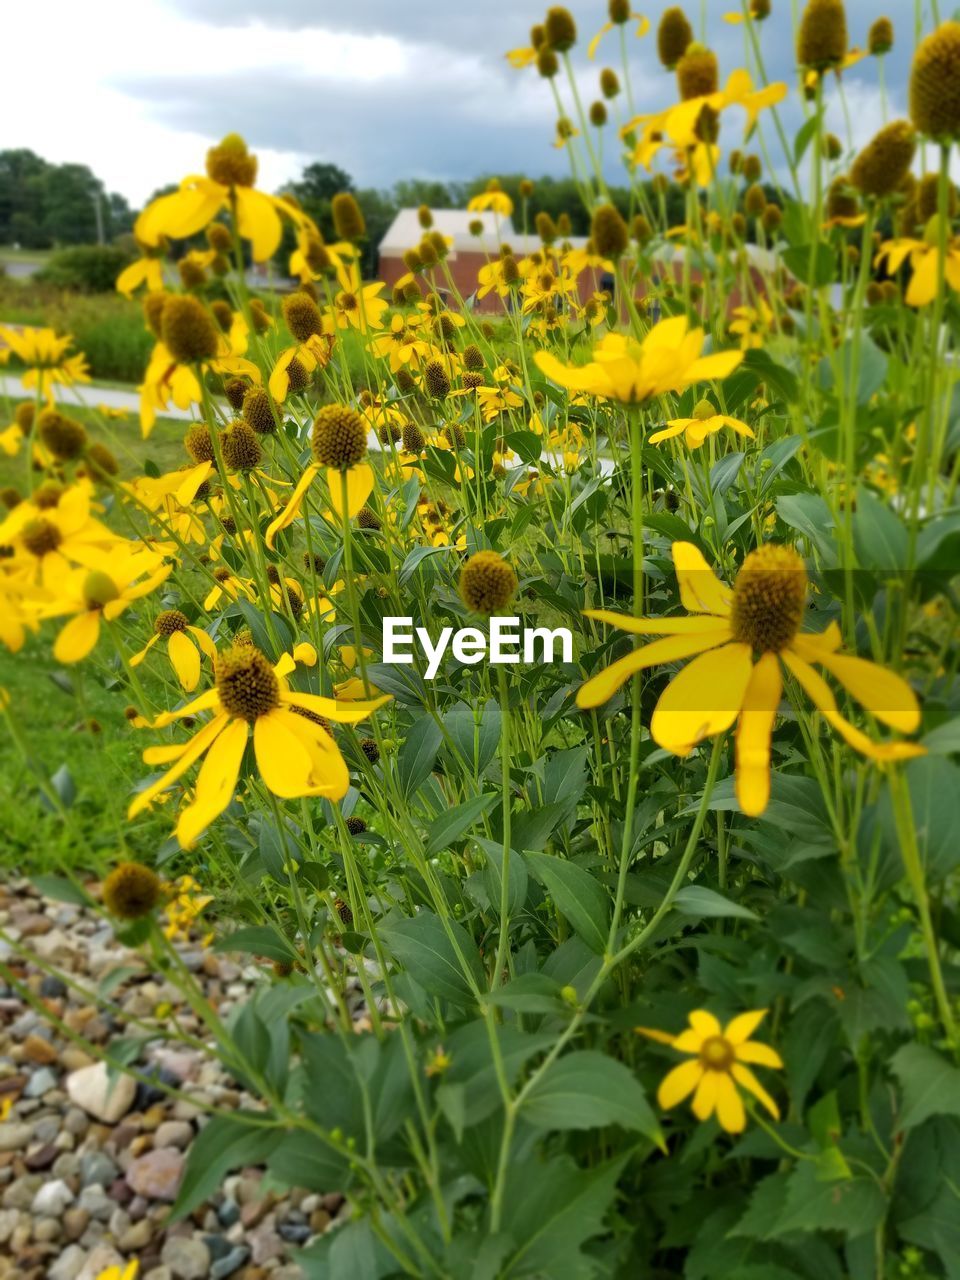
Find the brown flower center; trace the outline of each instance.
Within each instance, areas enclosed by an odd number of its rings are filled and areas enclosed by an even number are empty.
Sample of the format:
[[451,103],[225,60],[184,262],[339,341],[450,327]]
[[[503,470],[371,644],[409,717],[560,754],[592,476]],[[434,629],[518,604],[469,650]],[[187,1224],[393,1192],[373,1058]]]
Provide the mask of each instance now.
[[269,661],[260,651],[251,645],[235,645],[218,655],[216,666],[216,687],[222,706],[230,715],[244,719],[251,723],[275,709],[279,704],[279,681]]
[[701,1047],[699,1056],[702,1065],[709,1070],[727,1072],[735,1060],[735,1053],[732,1045],[723,1036],[718,1035],[707,1038]]
[[793,549],[774,544],[766,544],[748,554],[735,581],[731,621],[735,639],[750,646],[755,653],[779,652],[789,645],[798,633],[803,617],[808,579],[803,562]]

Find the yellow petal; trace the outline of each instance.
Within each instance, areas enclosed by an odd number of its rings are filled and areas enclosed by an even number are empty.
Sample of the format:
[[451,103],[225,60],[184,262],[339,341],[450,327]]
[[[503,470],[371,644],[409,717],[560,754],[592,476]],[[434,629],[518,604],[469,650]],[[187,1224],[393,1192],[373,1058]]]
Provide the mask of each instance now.
[[752,671],[752,654],[749,645],[732,643],[697,657],[673,679],[661,696],[652,717],[650,731],[658,745],[678,755],[687,755],[702,739],[723,732],[733,723],[740,711]]
[[721,1126],[726,1132],[739,1133],[744,1130],[746,1121],[745,1111],[742,1100],[731,1076],[725,1073],[716,1073],[717,1077],[716,1096],[716,1108],[717,1118]]
[[933,301],[936,296],[938,280],[938,253],[934,249],[913,258],[914,270],[905,296],[907,304],[912,307],[922,307]]
[[824,717],[852,747],[870,759],[882,763],[908,759],[926,754],[925,749],[917,744],[901,742],[876,743],[842,716],[837,706],[833,693],[821,676],[796,653],[786,650],[781,655],[785,664]]
[[718,579],[695,544],[687,542],[675,542],[672,547],[672,553],[682,605],[690,613],[706,613],[727,618],[731,612],[732,590]]
[[293,798],[310,794],[311,756],[304,745],[288,726],[289,714],[278,710],[257,719],[254,729],[254,744],[258,768],[263,779],[270,791],[283,798]]
[[144,648],[137,653],[131,656],[129,660],[131,667],[139,666],[145,659],[150,650],[161,638],[159,634],[155,633],[148,641]]
[[336,723],[354,724],[366,718],[390,700],[392,695],[385,695],[369,701],[354,701],[340,702],[331,698],[291,691],[281,695],[281,701],[289,705],[300,706]]
[[667,427],[648,436],[648,442],[652,444],[656,444],[668,439],[678,436],[684,432],[690,424],[697,421],[696,419],[679,419],[668,421]]
[[237,187],[236,194],[239,233],[242,237],[251,241],[251,251],[254,261],[261,262],[271,258],[279,246],[282,235],[282,224],[273,201],[268,195],[248,187]]
[[296,663],[312,667],[316,665],[318,660],[317,652],[314,646],[307,642],[301,642],[294,647],[293,652],[293,657]]
[[74,663],[80,661],[88,655],[95,646],[99,637],[100,623],[99,611],[88,610],[70,620],[59,633],[53,648],[54,657],[61,663]]
[[177,764],[164,775],[137,795],[130,804],[127,817],[131,819],[150,805],[153,799],[185,773],[186,771],[215,740],[228,723],[228,717],[224,714],[213,719],[190,740],[179,754]]
[[730,636],[729,628],[718,627],[712,630],[668,636],[637,649],[618,660],[584,683],[578,691],[576,700],[579,707],[587,709],[603,705],[634,674],[651,666],[698,654],[727,642]]
[[763,1087],[753,1072],[739,1062],[735,1062],[730,1069],[733,1077],[742,1087],[755,1096],[774,1118],[778,1120],[780,1116],[779,1109],[771,1096]]
[[766,1009],[748,1011],[733,1018],[723,1030],[723,1037],[735,1046],[746,1042],[759,1025],[767,1013]]
[[735,1047],[735,1055],[738,1062],[754,1064],[776,1069],[783,1069],[783,1062],[779,1054],[768,1045],[753,1041],[747,1041]]
[[311,464],[304,471],[284,509],[278,517],[268,526],[265,537],[266,546],[272,550],[276,534],[291,524],[298,514],[305,494],[310,484],[320,469],[316,464]]
[[739,350],[731,350],[708,355],[697,360],[685,371],[684,380],[686,385],[701,381],[723,380],[737,368],[743,360],[744,352]]
[[338,747],[328,732],[320,726],[293,712],[284,712],[291,730],[301,741],[309,752],[312,761],[310,794],[323,796],[335,801],[343,798],[349,788],[349,774]]
[[234,719],[228,724],[210,748],[197,776],[194,802],[183,809],[177,824],[177,836],[185,849],[190,847],[196,839],[228,806],[234,794],[248,737],[248,726],[245,720]]
[[[627,633],[641,635],[686,635],[716,631],[721,628],[717,618],[711,615],[683,616],[655,618],[638,618],[608,610],[585,610],[584,615],[613,626]],[[730,634],[727,627],[726,634]]]
[[721,1026],[717,1018],[707,1010],[693,1010],[688,1016],[688,1021],[691,1029],[704,1039],[721,1034]]
[[705,1071],[695,1093],[692,1105],[693,1112],[698,1120],[705,1121],[709,1119],[716,1107],[719,1082],[722,1077],[717,1071]]
[[766,652],[755,666],[746,693],[737,729],[735,750],[736,760],[735,772],[737,797],[742,811],[749,816],[759,816],[767,807],[770,791],[770,762],[772,730],[782,693],[782,683],[777,655]]
[[603,37],[613,29],[613,22],[606,22],[593,38],[588,46],[587,55],[589,60],[593,60],[597,49]]
[[570,390],[592,392],[596,394],[610,394],[610,383],[603,370],[598,364],[592,363],[582,366],[568,366],[561,363],[552,352],[544,350],[535,353],[534,360],[538,368],[552,381]]
[[154,728],[162,728],[177,719],[194,716],[202,711],[209,710],[219,707],[219,697],[215,688],[207,691],[183,706],[172,711],[163,713],[157,717],[154,723]]
[[[373,489],[375,477],[372,467],[366,463],[359,463],[342,472],[332,468],[327,470],[327,478],[330,495],[330,506],[341,519],[354,517],[362,508]],[[344,498],[346,502],[346,514],[344,510]]]
[[201,663],[199,651],[183,632],[174,632],[168,638],[168,656],[180,682],[185,691],[192,692],[199,682],[201,671]]
[[854,656],[831,653],[821,649],[811,652],[802,646],[802,637],[797,637],[796,647],[808,661],[817,662],[828,670],[863,705],[879,720],[902,733],[914,733],[920,725],[920,708],[914,691],[902,677],[873,662]]
[[698,1058],[693,1058],[672,1069],[660,1084],[657,1095],[658,1105],[664,1109],[670,1109],[686,1099],[698,1086],[704,1073],[704,1069]]

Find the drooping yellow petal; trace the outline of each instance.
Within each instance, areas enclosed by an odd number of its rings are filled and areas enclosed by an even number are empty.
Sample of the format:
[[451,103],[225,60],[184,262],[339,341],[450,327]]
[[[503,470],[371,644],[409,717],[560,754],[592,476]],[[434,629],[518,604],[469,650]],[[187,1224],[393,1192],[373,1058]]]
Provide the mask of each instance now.
[[171,634],[168,640],[168,655],[180,682],[185,691],[192,692],[199,682],[201,671],[201,661],[199,651],[183,632],[178,631]]
[[693,1058],[673,1068],[661,1082],[657,1094],[658,1105],[664,1109],[670,1109],[686,1099],[698,1086],[704,1073],[704,1068],[698,1058]]
[[728,1133],[740,1133],[745,1129],[746,1119],[744,1105],[731,1076],[724,1072],[717,1072],[716,1107],[717,1118],[722,1128]]
[[226,727],[229,718],[225,713],[214,718],[189,741],[177,758],[177,763],[168,772],[137,795],[128,807],[128,818],[132,819],[150,805],[154,799],[181,776],[203,753],[215,740],[220,732]]
[[138,652],[130,657],[129,662],[131,667],[139,666],[145,659],[150,650],[161,638],[158,632],[153,634],[150,638],[145,646]]
[[913,259],[913,273],[905,297],[908,306],[917,307],[928,305],[936,297],[938,280],[938,252],[932,249],[927,252],[916,255]]
[[771,736],[782,693],[782,682],[777,655],[766,652],[755,666],[745,696],[737,728],[735,744],[735,773],[737,798],[743,813],[755,817],[763,813],[769,803]]
[[576,391],[589,391],[598,394],[610,394],[610,384],[601,367],[595,363],[578,366],[563,365],[551,351],[542,350],[535,353],[534,360],[539,370],[552,381],[565,388]]
[[914,691],[902,677],[873,662],[855,656],[833,653],[818,647],[804,645],[804,636],[798,636],[793,645],[805,660],[818,663],[824,667],[863,705],[879,720],[902,733],[914,733],[920,725],[920,708]]
[[53,648],[54,657],[61,663],[73,663],[81,661],[93,650],[99,637],[100,625],[100,613],[95,610],[87,610],[70,620],[59,633]]
[[732,600],[732,590],[718,579],[695,544],[687,542],[674,542],[672,552],[681,600],[684,608],[691,613],[706,613],[721,617],[729,617]]
[[289,705],[300,706],[336,723],[354,724],[366,718],[390,700],[392,695],[385,695],[369,701],[340,701],[322,696],[290,691],[281,695],[281,701]]
[[665,440],[681,435],[696,419],[677,419],[668,421],[667,427],[650,435],[647,440],[651,444],[657,444]]
[[205,656],[212,661],[216,661],[217,653],[216,645],[207,632],[201,628],[190,625],[187,629],[197,642]]
[[[327,479],[329,490],[331,507],[341,520],[345,518],[353,518],[362,508],[373,489],[375,477],[372,467],[368,464],[361,462],[342,472],[333,468],[327,469]],[[344,512],[344,499],[346,503],[346,512]]]
[[261,262],[270,259],[279,247],[283,230],[281,220],[271,197],[252,188],[238,186],[236,193],[239,235],[251,241],[251,251],[254,261]]
[[310,484],[320,469],[316,464],[310,464],[304,471],[284,509],[276,519],[268,526],[265,537],[266,546],[272,550],[276,534],[290,525],[299,513],[306,492]]
[[576,700],[579,707],[587,709],[603,705],[634,674],[651,666],[692,656],[726,643],[730,637],[729,628],[717,627],[711,630],[668,636],[637,649],[618,660],[584,683],[578,691]]
[[588,59],[593,60],[599,45],[604,36],[612,30],[614,25],[612,22],[606,22],[600,29],[590,42],[587,52]]
[[235,791],[248,736],[248,726],[245,720],[233,719],[219,735],[211,747],[197,776],[194,801],[182,810],[177,826],[177,835],[183,848],[189,848],[197,838],[228,806]]
[[925,748],[915,743],[899,742],[877,743],[845,719],[839,711],[833,693],[820,675],[795,652],[786,649],[781,655],[784,662],[808,696],[831,726],[855,749],[868,758],[880,763],[905,760],[926,754]]
[[691,635],[695,633],[711,632],[720,629],[718,619],[713,615],[675,616],[656,618],[638,618],[608,610],[592,610],[584,610],[584,615],[613,626],[620,630],[631,634],[644,635]]
[[161,713],[154,722],[154,728],[162,728],[177,719],[194,716],[202,711],[219,708],[219,698],[216,689],[210,689],[182,707],[168,712]]
[[735,720],[741,709],[752,671],[752,654],[749,645],[732,643],[697,657],[673,679],[661,696],[651,719],[650,732],[659,746],[681,756],[687,755],[702,739],[725,731]]
[[254,744],[258,768],[263,779],[270,791],[282,798],[293,798],[308,795],[311,789],[311,756],[304,745],[288,726],[290,715],[278,709],[257,719],[254,729]]
[[342,799],[349,789],[349,774],[337,744],[324,728],[291,711],[285,714],[291,731],[305,746],[311,757],[311,787],[310,794],[323,796],[334,801]]
[[756,1097],[776,1121],[780,1118],[779,1108],[771,1096],[763,1087],[755,1075],[750,1069],[739,1062],[735,1062],[731,1067],[731,1073],[735,1081]]

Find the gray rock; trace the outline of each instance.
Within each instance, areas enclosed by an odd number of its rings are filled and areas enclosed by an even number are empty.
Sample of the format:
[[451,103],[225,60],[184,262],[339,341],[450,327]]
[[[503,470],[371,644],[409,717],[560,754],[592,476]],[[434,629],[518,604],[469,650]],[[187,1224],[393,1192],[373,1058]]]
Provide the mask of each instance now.
[[122,1272],[125,1265],[125,1261],[112,1245],[104,1243],[96,1246],[85,1259],[82,1266],[76,1276],[76,1280],[98,1280],[101,1272],[111,1267],[117,1267]]
[[154,1143],[157,1148],[174,1148],[182,1150],[189,1146],[194,1136],[193,1126],[184,1120],[169,1120],[160,1124],[155,1132]]
[[4,1209],[0,1211],[0,1244],[4,1244],[12,1235],[18,1223],[19,1215],[19,1211],[15,1209]]
[[89,1114],[107,1124],[115,1124],[131,1109],[136,1093],[136,1083],[130,1076],[120,1075],[111,1079],[106,1063],[100,1062],[71,1072],[66,1081],[67,1092],[72,1102]]
[[202,1280],[210,1274],[211,1266],[210,1253],[205,1243],[200,1239],[180,1237],[169,1237],[164,1244],[161,1254],[161,1261],[178,1280]]
[[23,1122],[7,1121],[0,1124],[0,1152],[13,1151],[19,1150],[27,1146],[32,1136],[32,1126]]
[[103,1222],[107,1222],[116,1206],[115,1202],[107,1195],[103,1187],[98,1184],[83,1188],[78,1201],[78,1207],[86,1211],[93,1218]]
[[65,1181],[57,1179],[47,1182],[38,1189],[31,1205],[31,1212],[37,1216],[60,1217],[63,1213],[73,1202],[75,1198],[74,1194]]
[[77,1280],[86,1259],[86,1251],[80,1246],[76,1244],[69,1244],[60,1254],[56,1261],[52,1263],[47,1272],[48,1280]]
[[144,1249],[153,1239],[155,1228],[153,1223],[146,1217],[137,1222],[133,1223],[117,1236],[118,1247],[125,1252],[137,1252]]
[[95,1150],[85,1153],[80,1159],[80,1170],[81,1182],[84,1187],[97,1184],[107,1188],[119,1175],[119,1171],[115,1162],[104,1152]]
[[49,1067],[42,1067],[34,1071],[24,1089],[24,1097],[32,1099],[41,1098],[47,1093],[57,1087],[58,1077],[55,1071]]
[[226,1255],[213,1264],[209,1273],[211,1280],[222,1280],[231,1275],[247,1262],[250,1256],[250,1250],[245,1246],[236,1246]]

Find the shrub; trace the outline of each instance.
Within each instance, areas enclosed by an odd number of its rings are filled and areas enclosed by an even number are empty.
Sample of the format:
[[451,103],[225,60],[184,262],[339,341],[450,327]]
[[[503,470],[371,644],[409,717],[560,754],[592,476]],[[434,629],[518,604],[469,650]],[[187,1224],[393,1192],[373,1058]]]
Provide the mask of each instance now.
[[118,245],[79,245],[59,250],[53,254],[36,278],[41,282],[84,293],[113,293],[118,274],[132,261],[132,253]]

